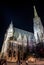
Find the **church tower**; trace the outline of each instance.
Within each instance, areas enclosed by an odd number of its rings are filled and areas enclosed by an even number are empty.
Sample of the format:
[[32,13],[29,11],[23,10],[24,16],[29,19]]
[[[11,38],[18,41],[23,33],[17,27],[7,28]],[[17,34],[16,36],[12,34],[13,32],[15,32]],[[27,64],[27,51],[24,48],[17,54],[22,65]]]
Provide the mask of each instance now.
[[7,30],[5,35],[4,40],[2,47],[1,54],[4,54],[5,55],[7,51],[8,46],[8,42],[9,38],[13,36],[13,26],[12,22],[11,22],[8,29]]
[[6,60],[12,62],[16,62],[18,59],[18,44],[16,40],[14,38],[14,34],[13,25],[11,21],[11,25],[10,23],[8,30],[7,28],[7,31],[5,35],[4,42],[2,47],[1,54],[3,57],[1,58],[6,58]]
[[[34,35],[36,40],[36,44],[37,43],[41,42],[43,33],[43,26],[41,22],[41,20],[37,13],[35,6],[34,7],[34,16],[33,20],[34,30]],[[39,35],[39,40],[38,38]]]
[[7,48],[8,46],[8,42],[9,38],[13,36],[13,25],[11,21],[11,24],[9,26],[8,30],[7,30],[5,35],[4,40],[2,47],[1,53],[6,53]]

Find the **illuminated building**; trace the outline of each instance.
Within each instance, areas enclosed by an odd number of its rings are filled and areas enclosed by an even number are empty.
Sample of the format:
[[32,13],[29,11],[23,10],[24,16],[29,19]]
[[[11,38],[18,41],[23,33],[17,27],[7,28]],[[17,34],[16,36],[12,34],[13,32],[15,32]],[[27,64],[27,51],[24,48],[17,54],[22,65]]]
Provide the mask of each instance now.
[[[37,13],[35,6],[34,7],[34,16],[33,23],[34,35],[36,40],[36,44],[37,43],[41,42],[43,33],[43,26],[41,22],[41,20]],[[39,36],[39,41],[38,39]]]
[[20,59],[21,60],[23,60],[23,56],[26,51],[27,47],[26,49],[28,43],[28,47],[32,50],[34,45],[35,47],[36,45],[37,44],[42,41],[43,28],[40,18],[37,14],[35,7],[34,5],[34,14],[33,23],[33,27],[34,33],[23,30],[13,27],[12,21],[9,27],[6,32],[4,39],[4,42],[3,43],[1,52],[2,58],[6,57],[7,61],[16,62]]

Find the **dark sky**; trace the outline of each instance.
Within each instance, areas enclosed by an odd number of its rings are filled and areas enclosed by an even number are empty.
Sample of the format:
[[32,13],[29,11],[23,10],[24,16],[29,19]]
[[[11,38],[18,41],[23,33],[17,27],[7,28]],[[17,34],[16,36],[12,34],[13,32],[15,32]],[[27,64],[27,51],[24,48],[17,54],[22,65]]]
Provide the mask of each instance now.
[[15,2],[7,3],[7,2],[5,3],[1,3],[0,6],[0,50],[3,42],[4,36],[4,35],[6,31],[6,30],[8,27],[12,19],[14,26],[15,27],[26,30],[32,32],[33,32],[33,16],[34,18],[33,9],[33,5],[35,4],[38,14],[41,18],[43,26],[44,24],[44,3],[42,3],[42,1],[37,0],[33,1],[35,0],[29,0],[29,2],[24,2],[22,5],[20,1],[20,4],[19,2]]

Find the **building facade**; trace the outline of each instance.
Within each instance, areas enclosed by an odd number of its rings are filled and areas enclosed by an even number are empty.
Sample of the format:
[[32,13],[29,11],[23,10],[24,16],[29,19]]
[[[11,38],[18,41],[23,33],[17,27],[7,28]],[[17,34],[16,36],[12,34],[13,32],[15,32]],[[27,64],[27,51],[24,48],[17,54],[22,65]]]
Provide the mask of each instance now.
[[33,27],[34,33],[23,30],[13,27],[12,21],[11,24],[10,23],[9,27],[6,32],[5,34],[4,41],[2,47],[1,53],[2,57],[6,57],[7,61],[16,62],[19,60],[20,61],[21,60],[22,62],[23,58],[24,54],[25,54],[27,49],[27,44],[30,51],[31,50],[33,49],[33,46],[37,46],[35,45],[42,41],[43,29],[43,28],[40,18],[37,13],[34,5],[34,14],[33,23]]

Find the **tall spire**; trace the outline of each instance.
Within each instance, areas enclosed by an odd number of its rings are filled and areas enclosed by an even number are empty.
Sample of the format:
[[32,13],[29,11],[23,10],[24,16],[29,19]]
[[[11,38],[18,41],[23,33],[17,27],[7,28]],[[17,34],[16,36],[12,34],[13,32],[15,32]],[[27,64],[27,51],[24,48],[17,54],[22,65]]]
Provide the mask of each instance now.
[[7,35],[10,37],[13,36],[13,25],[12,20],[7,31]]
[[13,28],[13,24],[11,20],[10,27]]
[[34,7],[34,17],[38,17],[38,16],[35,6]]
[[8,31],[10,30],[13,31],[13,25],[12,20],[9,26]]

